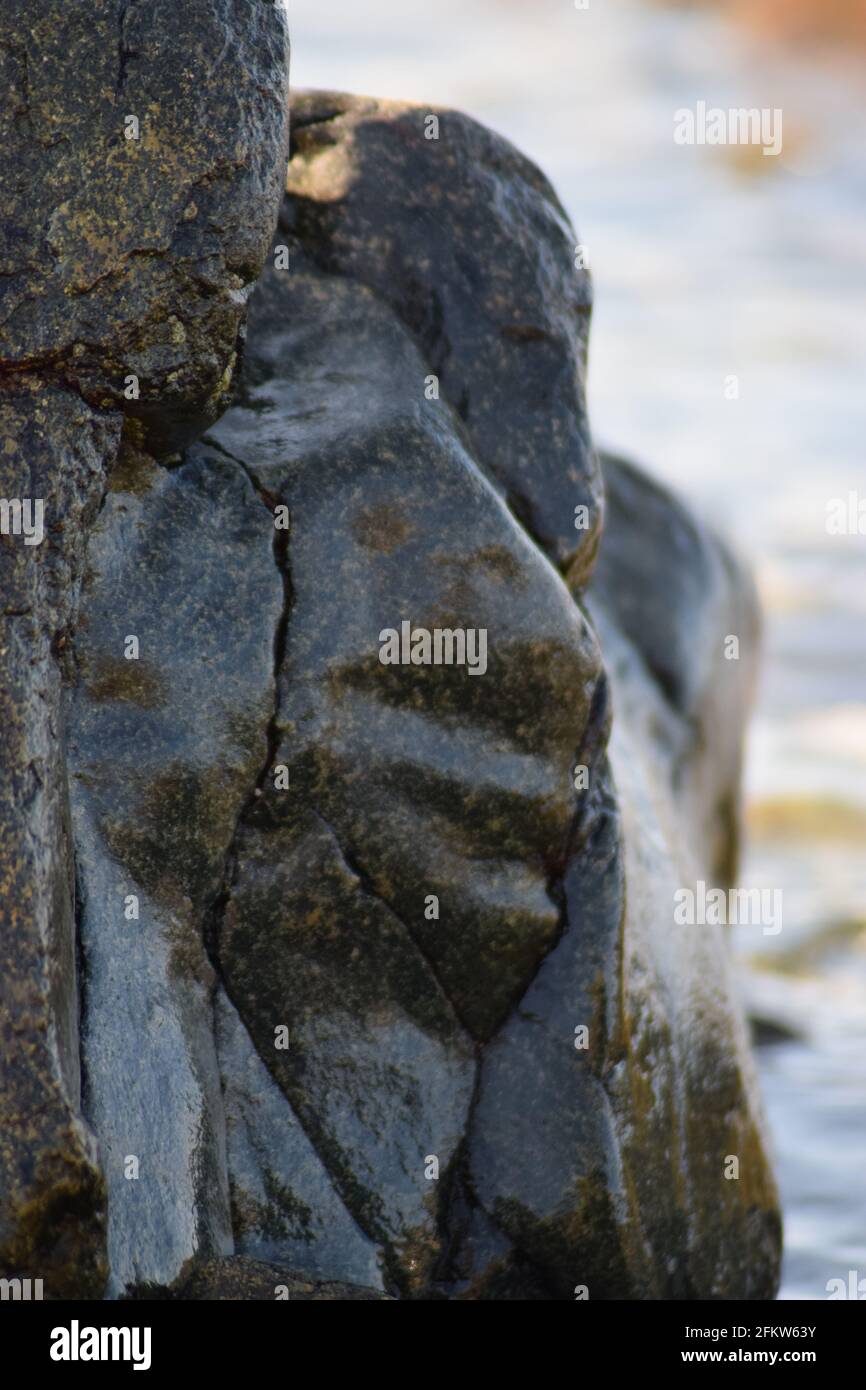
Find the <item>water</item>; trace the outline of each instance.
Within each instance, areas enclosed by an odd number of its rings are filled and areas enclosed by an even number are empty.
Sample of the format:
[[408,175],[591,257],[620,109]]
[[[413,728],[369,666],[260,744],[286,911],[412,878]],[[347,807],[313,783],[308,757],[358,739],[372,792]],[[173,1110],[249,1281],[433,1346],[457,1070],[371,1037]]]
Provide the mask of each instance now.
[[[785,922],[775,938],[754,927],[736,930],[747,1004],[794,1039],[759,1048],[759,1059],[787,1222],[782,1298],[824,1298],[828,1279],[866,1272],[866,796],[866,537],[827,534],[827,503],[857,489],[866,498],[866,413],[864,315],[866,292],[866,67],[844,53],[823,65],[760,48],[704,8],[666,10],[638,0],[591,0],[587,11],[563,0],[367,0],[364,5],[291,0],[294,83],[458,106],[507,135],[550,175],[587,248],[597,290],[590,349],[590,412],[597,441],[633,455],[677,488],[726,533],[757,573],[767,620],[764,669],[746,771],[750,835],[742,882],[783,889]],[[777,159],[743,147],[681,147],[672,143],[673,112],[703,99],[710,106],[783,108],[783,151]],[[738,377],[738,399],[725,396],[729,377]]]

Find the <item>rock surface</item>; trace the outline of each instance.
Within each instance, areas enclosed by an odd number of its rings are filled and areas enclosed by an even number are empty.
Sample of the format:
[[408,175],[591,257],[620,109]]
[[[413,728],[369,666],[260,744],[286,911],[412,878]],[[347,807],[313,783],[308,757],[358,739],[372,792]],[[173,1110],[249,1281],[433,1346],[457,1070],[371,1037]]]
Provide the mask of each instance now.
[[6,99],[0,123],[4,159],[0,183],[0,360],[12,370],[26,369],[68,384],[93,405],[137,418],[149,446],[163,452],[192,436],[223,408],[232,375],[247,295],[269,246],[287,153],[288,36],[284,10],[270,0],[98,0],[83,6],[48,0],[6,0],[0,22],[0,60]]
[[583,584],[592,566],[601,524],[601,481],[588,424],[584,394],[591,286],[575,234],[545,175],[506,141],[457,111],[308,91],[293,97],[293,154],[280,226],[322,271],[362,282],[383,299],[412,334],[424,360],[424,375],[436,375],[441,393],[459,419],[475,459],[554,564]]
[[[722,884],[734,867],[739,745],[758,635],[752,590],[718,542],[675,500],[620,460],[604,459],[608,519],[601,533],[601,469],[588,435],[582,385],[590,293],[586,274],[573,264],[576,239],[544,178],[504,142],[457,114],[313,93],[297,102],[294,152],[273,253],[252,298],[239,399],[181,458],[158,464],[128,436],[76,573],[82,591],[66,715],[83,969],[84,1110],[97,1135],[108,1194],[109,1295],[190,1298],[328,1298],[573,1299],[583,1285],[591,1298],[771,1298],[778,1272],[779,1219],[747,1044],[732,989],[722,928],[676,926],[673,893],[701,876]],[[486,666],[382,663],[382,633],[407,621],[416,629],[486,632]],[[724,660],[726,634],[740,636],[742,661]],[[724,1176],[730,1155],[740,1159],[739,1181]]]
[[[68,711],[70,797],[78,866],[79,936],[85,985],[82,1032],[87,1112],[98,1136],[109,1196],[109,1251],[113,1292],[140,1282],[170,1284],[196,1252],[226,1254],[232,1249],[219,1073],[213,1030],[213,973],[204,947],[202,920],[222,885],[226,857],[238,819],[265,760],[273,701],[273,634],[282,611],[283,587],[273,556],[273,523],[242,470],[226,461],[205,468],[192,461],[172,471],[139,460],[117,471],[89,544],[76,649],[78,683]],[[124,656],[129,636],[138,639],[138,658]],[[137,1178],[130,1179],[129,1159],[138,1160]]]
[[[67,792],[64,688],[76,684],[74,633],[88,538],[120,454],[147,472],[140,445],[165,455],[214,419],[227,400],[249,292],[270,243],[283,182],[287,144],[288,41],[284,12],[270,0],[99,0],[84,6],[49,0],[9,0],[0,13],[0,62],[5,94],[0,117],[3,163],[0,173],[0,486],[4,509],[0,551],[0,652],[3,664],[0,766],[0,929],[4,943],[0,1001],[0,1273],[41,1276],[48,1296],[101,1294],[106,1280],[105,1186],[91,1133],[82,1118],[73,841]],[[123,680],[122,635],[113,632],[104,697],[136,702]],[[80,877],[98,885],[112,877],[106,861],[87,858],[81,843]],[[40,535],[26,538],[19,521],[25,507],[40,510]]]
[[5,501],[43,501],[45,535],[40,545],[27,545],[23,534],[0,535],[0,655],[0,937],[3,943],[3,967],[0,971],[0,1275],[30,1272],[57,1294],[98,1294],[104,1282],[104,1190],[92,1136],[81,1121],[73,865],[63,746],[62,681],[70,669],[70,642],[84,562],[85,539],[105,485],[105,461],[118,446],[120,421],[104,418],[60,388],[22,375],[0,391],[0,493]]
[[389,1301],[387,1296],[365,1287],[332,1281],[315,1281],[301,1277],[279,1266],[241,1256],[221,1260],[213,1259],[201,1261],[169,1288],[142,1289],[135,1294],[136,1300],[157,1299],[187,1301],[191,1300],[226,1301]]

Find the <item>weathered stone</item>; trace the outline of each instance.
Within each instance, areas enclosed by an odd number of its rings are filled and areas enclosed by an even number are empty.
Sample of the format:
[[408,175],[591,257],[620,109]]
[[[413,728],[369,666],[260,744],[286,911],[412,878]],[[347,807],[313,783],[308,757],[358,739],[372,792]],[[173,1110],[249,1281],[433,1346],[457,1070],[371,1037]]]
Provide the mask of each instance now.
[[236,1011],[221,988],[216,999],[217,1040],[226,1122],[226,1142],[235,1247],[238,1255],[276,1262],[287,1268],[302,1268],[320,1280],[339,1280],[371,1288],[382,1288],[380,1250],[359,1228],[338,1196],[327,1171],[288,1102],[266,1068]]
[[[0,1212],[8,1251],[19,1247],[33,1164],[47,1140],[27,1132],[37,1080],[55,1099],[45,1115],[60,1162],[36,1188],[43,1200],[73,1171],[81,1223],[69,1222],[68,1248],[88,1293],[100,1289],[102,1188],[78,1109],[70,860],[62,836],[75,838],[84,993],[84,1109],[99,1138],[108,1187],[110,1294],[170,1298],[340,1298],[571,1299],[584,1283],[593,1297],[772,1297],[778,1266],[778,1215],[746,1040],[732,990],[722,929],[677,925],[673,894],[700,874],[724,882],[734,863],[740,729],[749,694],[757,627],[750,587],[713,537],[664,491],[618,460],[605,461],[610,504],[598,565],[582,605],[600,534],[600,482],[581,397],[589,292],[564,215],[543,178],[507,145],[455,114],[312,93],[303,102],[275,252],[253,297],[239,400],[171,469],[154,462],[130,426],[84,558],[84,539],[106,487],[101,461],[119,448],[119,411],[99,417],[66,389],[48,393],[69,445],[62,499],[78,529],[31,568],[13,555],[9,640],[35,615],[13,666],[25,705],[50,688],[43,712],[5,730],[13,770],[0,827],[13,826],[12,883],[29,853],[38,889],[19,920],[4,1022],[18,1049],[2,1103],[18,1127],[0,1156],[13,1198]],[[227,344],[218,303],[190,316],[189,378],[147,439],[157,452],[209,418],[222,396],[203,389],[198,343]],[[382,662],[383,633],[402,626],[486,633],[485,666]],[[66,712],[73,817],[42,775],[64,715],[52,644],[75,687]],[[150,384],[164,388],[148,336],[150,283],[130,278]],[[725,661],[724,638],[739,635],[742,661]],[[56,1249],[57,1289],[75,1286]],[[47,962],[59,966],[54,996],[44,985]],[[125,327],[96,316],[126,349]],[[98,332],[87,360],[104,371]],[[724,1174],[729,1155],[741,1161],[739,1182]],[[59,1040],[37,1055],[40,1028]],[[124,95],[137,60],[125,57]]]
[[[276,761],[290,770],[292,794],[267,793],[275,817],[307,802],[332,826],[351,863],[403,922],[434,969],[472,1036],[487,1038],[519,997],[559,929],[560,906],[547,890],[561,871],[577,802],[570,769],[584,743],[600,669],[598,649],[587,624],[556,573],[532,545],[468,456],[451,409],[417,391],[425,366],[404,331],[367,289],[297,267],[291,276],[269,267],[251,312],[246,402],[229,412],[206,440],[244,463],[263,489],[290,508],[292,604],[278,720],[282,741]],[[488,671],[475,679],[460,667],[393,667],[379,663],[380,631],[405,619],[429,629],[471,626],[488,630]],[[439,921],[425,919],[425,897],[439,897]]]
[[249,287],[260,269],[271,238],[287,153],[288,35],[282,4],[267,0],[97,0],[82,6],[51,0],[6,0],[0,20],[0,65],[6,97],[0,118],[3,165],[0,174],[0,362],[71,384],[94,406],[116,408],[139,421],[153,449],[173,448],[215,417],[226,402]]
[[[517,1008],[484,1052],[470,1146],[470,1191],[514,1244],[511,1252],[475,1250],[473,1217],[454,1263],[466,1297],[503,1297],[514,1287],[534,1287],[521,1264],[528,1256],[548,1297],[567,1298],[582,1284],[593,1298],[772,1298],[778,1276],[780,1233],[777,1198],[764,1147],[761,1110],[722,929],[675,922],[674,893],[701,874],[724,886],[735,855],[728,834],[739,790],[738,737],[754,674],[756,624],[753,589],[723,548],[671,495],[619,460],[603,460],[612,502],[588,602],[605,654],[615,715],[608,757],[590,771],[592,788],[564,880],[568,925]],[[724,660],[724,637],[739,632],[743,646],[741,662]],[[725,1175],[727,1157],[739,1157],[739,1181]],[[588,1028],[587,1046],[574,1047],[575,1028]]]
[[187,1272],[168,1290],[155,1288],[137,1290],[133,1295],[136,1300],[171,1299],[186,1301],[389,1301],[388,1296],[375,1290],[345,1283],[324,1281],[316,1282],[279,1265],[238,1256],[228,1259],[213,1259],[202,1261]]
[[[613,625],[626,636],[665,697],[664,707],[680,717],[662,717],[652,729],[653,743],[666,749],[686,835],[691,836],[714,882],[731,882],[736,872],[739,820],[739,777],[742,755],[742,733],[754,690],[760,623],[754,586],[749,577],[701,521],[672,494],[623,460],[603,455],[608,529],[594,579],[595,595],[602,595]],[[725,638],[737,637],[742,658],[723,660]]]
[[[171,1283],[194,1253],[230,1254],[232,1247],[220,1079],[213,1034],[213,971],[206,954],[203,927],[208,910],[222,890],[234,828],[268,758],[268,729],[273,710],[273,636],[282,615],[283,583],[274,558],[274,521],[239,466],[222,460],[206,468],[193,462],[170,472],[138,456],[116,472],[89,547],[76,648],[78,684],[68,712],[70,789],[81,901],[79,930],[86,985],[82,1030],[87,1112],[98,1137],[109,1190],[109,1247],[113,1292],[138,1282]],[[130,635],[138,640],[138,659],[125,657]],[[125,1169],[130,1155],[140,1163],[137,1181]]]
[[[45,536],[33,546],[15,532],[0,537],[3,714],[0,783],[0,908],[5,949],[0,996],[0,1273],[42,1276],[48,1296],[99,1294],[105,1282],[104,1188],[91,1136],[81,1119],[72,842],[67,794],[62,684],[76,678],[71,644],[87,537],[117,458],[126,415],[127,463],[136,457],[133,439],[164,453],[213,418],[227,399],[249,288],[268,248],[284,179],[288,45],[283,9],[269,0],[192,0],[180,8],[163,0],[98,0],[84,7],[51,0],[9,0],[0,16],[0,67],[6,95],[0,113],[2,220],[0,224],[0,483],[4,504],[44,507]],[[106,863],[88,866],[97,884]]]
[[23,375],[0,393],[0,494],[6,502],[43,502],[45,534],[40,544],[28,545],[22,533],[0,535],[0,652],[4,672],[0,687],[0,903],[3,967],[0,971],[0,1274],[42,1278],[48,1297],[98,1294],[104,1279],[104,1192],[91,1136],[81,1121],[73,879],[62,731],[62,670],[67,667],[87,528],[96,512],[104,484],[104,460],[116,446],[120,428],[66,392]]
[[[225,455],[240,460],[265,494],[291,509],[291,607],[276,726],[281,739],[273,763],[289,770],[288,792],[267,781],[238,843],[238,864],[218,940],[219,962],[230,994],[362,1228],[386,1247],[389,1275],[407,1293],[424,1292],[443,1257],[440,1231],[450,1191],[425,1177],[425,1159],[435,1156],[444,1179],[466,1126],[474,1076],[473,1055],[441,988],[472,1037],[487,1038],[508,1014],[559,931],[560,906],[549,890],[565,858],[577,801],[569,769],[587,733],[599,669],[597,646],[562,582],[523,533],[467,453],[451,410],[417,391],[425,365],[403,329],[367,289],[303,269],[297,257],[292,275],[268,268],[251,311],[246,396],[192,453],[203,461]],[[387,668],[379,662],[379,630],[408,616],[428,627],[479,627],[488,629],[490,670],[476,681],[463,668]],[[290,1051],[274,1053],[274,1027],[291,1025]],[[439,920],[424,918],[428,894],[439,897]]]
[[322,270],[365,283],[384,299],[412,333],[424,359],[423,373],[410,387],[423,399],[425,376],[436,375],[442,395],[459,418],[475,459],[553,562],[579,587],[589,578],[601,524],[601,483],[585,407],[586,350],[592,285],[566,214],[545,176],[507,141],[456,111],[311,91],[293,97],[293,152],[280,226]]
[[[393,121],[361,102],[344,126],[345,100],[320,96],[303,107],[280,230],[289,236],[290,272],[268,268],[252,304],[244,397],[202,445],[241,460],[264,492],[291,509],[292,608],[280,681],[278,762],[290,770],[290,791],[266,791],[239,840],[239,866],[217,942],[221,969],[261,1048],[292,979],[303,1021],[296,1056],[270,1066],[297,1104],[314,1103],[302,1116],[364,1221],[372,1218],[363,1126],[336,1149],[321,1127],[328,1105],[317,1053],[330,1059],[340,975],[353,1011],[374,1006],[380,987],[356,972],[337,924],[357,923],[349,889],[332,891],[325,830],[362,890],[395,912],[481,1047],[475,1104],[438,1207],[446,1242],[426,1272],[426,1291],[460,1297],[568,1297],[584,1282],[595,1297],[770,1296],[779,1264],[776,1198],[762,1146],[760,1113],[719,929],[680,929],[672,952],[674,889],[700,868],[715,880],[733,866],[741,717],[747,703],[756,629],[752,593],[722,549],[675,501],[623,465],[611,462],[610,560],[603,553],[591,600],[612,664],[614,703],[623,725],[606,760],[606,687],[591,631],[559,579],[478,474],[494,472],[452,399],[428,400],[420,386],[431,369],[431,340],[408,306],[400,252],[385,254],[372,212],[383,174],[368,148],[394,139]],[[414,625],[487,628],[490,669],[475,685],[464,670],[378,664],[378,632],[408,617]],[[405,1268],[391,1234],[390,1271],[406,1292],[425,1293]],[[389,1009],[412,992],[392,957]],[[723,640],[739,631],[744,662],[724,663]],[[570,780],[575,763],[589,768],[590,789],[577,796]],[[725,1178],[726,1155],[739,1154],[747,1180]],[[515,423],[527,459],[535,419]],[[370,1104],[365,1081],[350,1102],[355,1115]],[[422,915],[429,892],[440,900],[438,922]],[[497,346],[471,363],[482,379]],[[575,1029],[588,1025],[587,1049],[575,1048]],[[364,1173],[361,1195],[351,1193],[351,1171]],[[660,533],[675,543],[660,559]]]
[[[218,943],[219,961],[229,992],[249,1024],[251,1035],[292,1105],[353,1218],[370,1239],[383,1244],[388,1277],[408,1294],[425,1290],[439,1249],[438,1184],[426,1171],[432,1154],[446,1173],[465,1129],[474,1078],[474,1059],[450,1007],[402,923],[378,899],[367,894],[343,858],[334,836],[315,814],[300,812],[273,834],[250,827],[239,843],[237,870]],[[289,1027],[291,1043],[287,1050],[275,1050],[275,1032],[281,1024]]]
[[[652,1257],[647,1280],[638,1290],[638,1297],[773,1298],[778,1280],[781,1234],[777,1192],[767,1160],[762,1111],[724,927],[676,922],[673,894],[701,879],[726,888],[735,867],[742,726],[755,676],[758,623],[752,584],[717,539],[664,490],[618,460],[604,459],[611,499],[606,534],[613,556],[629,557],[627,587],[602,553],[588,603],[606,655],[615,714],[609,752],[621,817],[626,909],[621,961],[622,1059],[611,1069],[608,1082],[625,1164],[631,1173],[641,1235]],[[739,635],[740,659],[725,659],[725,638]],[[739,1159],[739,1178],[725,1175],[728,1157]],[[642,590],[645,625],[635,615],[637,588]],[[622,635],[628,621],[642,634],[638,643]],[[652,638],[667,632],[666,652]],[[675,538],[676,546],[660,545],[660,535]],[[685,580],[683,550],[692,578]]]
[[[469,1147],[469,1183],[474,1198],[512,1244],[506,1269],[517,1252],[529,1262],[551,1298],[572,1299],[575,1284],[587,1284],[593,1298],[632,1296],[644,1263],[636,1238],[637,1214],[623,1166],[617,1122],[604,1082],[618,1052],[623,1023],[619,1014],[620,926],[625,909],[619,820],[603,759],[591,770],[596,790],[586,808],[585,830],[573,848],[563,883],[566,921],[560,938],[502,1029],[484,1051]],[[484,1265],[462,1252],[455,1261],[455,1273],[466,1279],[474,1297],[499,1296],[502,1260]],[[575,1045],[575,1028],[588,1028],[588,1047],[579,1051]]]

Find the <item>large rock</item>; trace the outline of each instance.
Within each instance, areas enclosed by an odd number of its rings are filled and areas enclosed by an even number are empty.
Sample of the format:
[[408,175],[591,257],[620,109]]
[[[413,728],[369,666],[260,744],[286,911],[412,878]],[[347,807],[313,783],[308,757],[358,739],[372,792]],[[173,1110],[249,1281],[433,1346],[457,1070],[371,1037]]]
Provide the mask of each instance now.
[[[501,1027],[561,931],[559,885],[577,806],[569,772],[581,749],[600,741],[599,652],[586,622],[554,570],[533,545],[471,459],[449,406],[423,398],[424,362],[402,325],[366,288],[305,270],[298,254],[291,274],[268,269],[251,312],[247,396],[193,452],[198,460],[238,459],[268,497],[291,510],[291,609],[282,668],[273,766],[288,770],[288,792],[268,778],[238,837],[238,866],[224,908],[216,945],[225,986],[363,1230],[384,1246],[389,1274],[404,1291],[424,1291],[448,1255],[441,1237],[462,1159],[477,1071],[473,1048]],[[489,669],[473,680],[464,667],[384,667],[379,660],[379,632],[408,618],[427,628],[476,626],[489,632]],[[275,1052],[274,1028],[289,1023],[293,1045]],[[430,894],[438,900],[438,917],[424,915]],[[428,1156],[439,1162],[439,1182],[428,1175]]]
[[[778,1272],[779,1221],[748,1050],[733,993],[722,928],[677,925],[674,893],[700,876],[722,883],[734,866],[739,747],[757,640],[752,592],[722,547],[681,505],[624,463],[604,461],[609,510],[599,555],[601,479],[581,396],[590,287],[574,260],[575,237],[543,178],[505,143],[456,114],[315,94],[299,103],[295,149],[273,254],[252,298],[240,396],[216,425],[167,469],[127,442],[76,573],[82,592],[67,725],[84,971],[85,1104],[106,1166],[111,1294],[189,1298],[354,1297],[572,1299],[584,1285],[592,1298],[772,1297]],[[382,662],[386,633],[410,627],[486,634],[473,663]],[[739,635],[741,661],[725,660],[724,637]]]
[[[288,790],[268,778],[239,835],[237,869],[215,941],[224,982],[271,1071],[321,1153],[357,1222],[384,1247],[387,1273],[405,1294],[568,1298],[581,1283],[596,1297],[753,1297],[773,1294],[780,1232],[755,1087],[720,928],[676,926],[674,893],[700,875],[723,884],[734,865],[740,735],[754,667],[756,624],[752,590],[720,545],[676,501],[624,464],[607,461],[610,520],[589,602],[608,661],[616,720],[607,760],[608,686],[593,633],[573,595],[588,573],[546,541],[572,592],[514,514],[501,470],[456,385],[430,400],[424,384],[443,361],[406,285],[455,253],[482,285],[491,265],[467,259],[478,205],[453,198],[449,223],[408,214],[416,238],[404,237],[386,151],[432,201],[471,179],[463,119],[442,112],[443,188],[430,193],[423,111],[315,95],[302,102],[281,223],[291,270],[267,269],[251,306],[244,400],[213,429],[195,455],[240,460],[264,495],[291,510],[291,610],[281,674],[273,768],[287,769]],[[393,1044],[394,1021],[410,1009],[429,1036],[445,1039],[432,984],[424,990],[425,1019],[396,934],[383,972],[374,910],[386,909],[429,966],[476,1050],[476,1081],[460,1147],[454,1148],[455,1107],[439,1114]],[[481,291],[487,329],[462,360],[466,380],[495,381],[511,458],[521,460],[523,498],[540,512],[552,499],[535,441],[551,424],[546,401],[508,413],[535,341],[527,336],[507,366]],[[488,672],[474,681],[464,669],[380,665],[378,635],[406,618],[416,625],[487,629]],[[395,1202],[412,1158],[406,1140],[420,1125],[447,1178],[430,1204],[426,1265]],[[505,183],[496,245],[515,244],[502,272],[518,297],[526,279],[520,221],[525,173],[487,132],[480,140]],[[274,1026],[295,1019],[290,1051],[273,1050]],[[743,659],[725,661],[724,638],[736,633]],[[468,315],[454,294],[454,344]],[[574,765],[588,768],[589,788],[574,793]],[[390,214],[377,224],[374,209],[382,187]],[[741,1161],[741,1180],[725,1177],[729,1156]],[[423,1194],[420,1133],[413,1179]],[[586,1024],[590,1045],[575,1049],[575,1029]],[[438,899],[438,919],[424,914],[430,893]]]
[[[48,1296],[101,1293],[105,1283],[105,1189],[92,1136],[82,1118],[73,848],[67,791],[63,692],[77,677],[73,641],[87,541],[123,447],[124,466],[146,478],[140,445],[165,455],[215,418],[225,403],[240,343],[247,296],[268,248],[283,183],[287,142],[288,40],[282,7],[267,0],[98,0],[86,5],[47,0],[9,0],[0,14],[0,72],[3,76],[0,259],[0,480],[4,511],[0,553],[2,700],[0,764],[0,928],[5,948],[0,993],[0,1273],[41,1276]],[[106,639],[110,665],[101,698],[134,701],[117,626]],[[108,860],[90,863],[82,850],[87,828],[78,822],[82,888],[98,894],[113,876]]]

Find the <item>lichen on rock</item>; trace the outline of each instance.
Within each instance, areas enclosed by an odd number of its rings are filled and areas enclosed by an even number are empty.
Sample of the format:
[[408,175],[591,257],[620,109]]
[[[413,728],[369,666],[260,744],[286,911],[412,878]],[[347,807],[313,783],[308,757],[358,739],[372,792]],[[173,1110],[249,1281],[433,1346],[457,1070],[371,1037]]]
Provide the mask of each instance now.
[[[237,357],[248,293],[269,246],[284,176],[287,135],[288,36],[283,8],[269,0],[99,0],[84,6],[49,0],[9,0],[0,16],[0,65],[5,95],[0,117],[3,164],[0,173],[0,490],[9,506],[39,509],[40,536],[24,537],[17,523],[0,538],[3,745],[0,775],[0,903],[4,957],[0,985],[0,1271],[13,1275],[30,1270],[42,1278],[47,1296],[99,1296],[106,1286],[106,1195],[99,1157],[83,1111],[79,1041],[75,869],[110,878],[108,862],[89,865],[69,819],[65,693],[78,682],[75,637],[88,542],[115,469],[131,471],[139,491],[150,466],[141,449],[166,457],[217,416],[224,406]],[[123,664],[122,637],[114,631],[101,678],[102,696],[154,704],[160,694]]]
[[[733,871],[740,746],[758,634],[752,587],[715,537],[635,468],[595,453],[583,398],[591,282],[574,258],[576,237],[545,177],[506,142],[457,113],[316,92],[295,100],[293,151],[273,245],[286,148],[286,32],[281,9],[262,0],[101,3],[91,18],[45,1],[9,9],[2,52],[14,92],[0,337],[5,487],[40,486],[51,506],[41,558],[3,546],[7,703],[0,808],[0,900],[9,941],[2,1007],[0,1268],[15,1273],[42,1259],[53,1296],[162,1298],[569,1299],[585,1284],[594,1298],[772,1298],[778,1273],[779,1218],[752,1069],[720,929],[676,927],[673,892],[700,872],[720,882]],[[407,621],[426,631],[485,632],[485,667],[381,661],[381,635]],[[29,210],[22,189],[50,150],[53,159]],[[738,630],[745,659],[726,664],[720,642]],[[739,1183],[724,1176],[730,1153],[742,1163]]]

